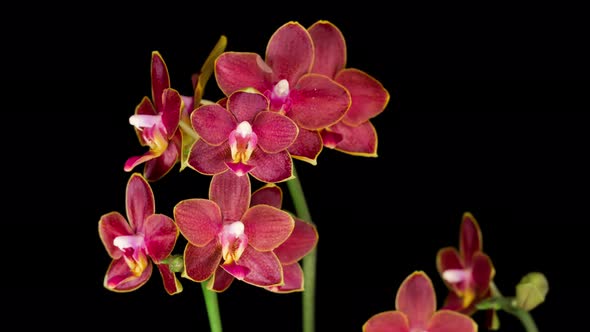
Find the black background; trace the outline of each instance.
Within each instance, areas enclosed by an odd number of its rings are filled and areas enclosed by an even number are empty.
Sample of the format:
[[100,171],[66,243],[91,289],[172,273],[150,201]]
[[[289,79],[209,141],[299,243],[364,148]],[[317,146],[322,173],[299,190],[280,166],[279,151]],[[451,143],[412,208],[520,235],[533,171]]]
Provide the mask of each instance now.
[[[102,213],[124,210],[125,188],[129,175],[122,170],[126,158],[143,152],[127,119],[143,96],[150,94],[150,52],[159,50],[170,69],[172,85],[184,94],[191,94],[190,74],[197,71],[220,35],[228,36],[227,50],[264,53],[267,41],[279,26],[294,19],[307,27],[320,19],[329,20],[341,29],[348,44],[348,66],[360,69],[379,79],[392,95],[387,109],[373,121],[379,135],[378,158],[355,157],[324,148],[316,166],[294,161],[321,238],[318,245],[317,316],[319,330],[358,331],[371,315],[394,308],[395,293],[402,280],[414,270],[424,270],[433,279],[440,305],[446,292],[434,266],[437,249],[457,243],[462,212],[471,211],[482,226],[484,248],[496,266],[496,284],[505,294],[512,294],[519,279],[529,271],[545,272],[551,287],[546,302],[532,311],[541,331],[566,330],[579,327],[584,307],[578,303],[587,299],[585,228],[588,218],[588,92],[588,55],[584,50],[586,24],[577,8],[529,7],[446,7],[386,8],[371,3],[328,10],[292,3],[237,7],[219,3],[191,9],[162,4],[129,11],[107,6],[51,6],[39,8],[6,28],[3,75],[5,128],[5,209],[10,217],[3,218],[4,283],[2,289],[9,312],[21,327],[41,325],[69,330],[99,327],[115,331],[163,327],[206,332],[208,323],[199,285],[183,278],[184,293],[167,296],[157,273],[139,290],[125,294],[112,293],[101,286],[109,259],[98,237],[97,224]],[[237,281],[218,297],[225,331],[300,331],[301,294],[276,295]],[[209,179],[189,169],[179,173],[177,166],[165,179],[153,184],[158,212],[171,215],[173,205],[185,198],[206,197]],[[521,327],[513,317],[501,312],[502,330],[518,331]],[[212,79],[205,94],[214,100],[219,94]]]

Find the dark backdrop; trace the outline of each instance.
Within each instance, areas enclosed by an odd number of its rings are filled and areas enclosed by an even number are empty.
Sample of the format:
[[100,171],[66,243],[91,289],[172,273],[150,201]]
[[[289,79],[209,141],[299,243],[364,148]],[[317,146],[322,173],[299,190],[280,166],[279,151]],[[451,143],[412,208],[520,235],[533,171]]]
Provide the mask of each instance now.
[[[392,96],[387,109],[373,121],[379,135],[378,158],[354,157],[324,148],[316,166],[295,161],[319,235],[317,301],[318,331],[358,331],[371,315],[394,308],[395,293],[402,280],[415,270],[425,270],[434,281],[440,305],[446,292],[434,266],[437,249],[457,244],[461,214],[470,210],[482,226],[485,250],[496,265],[496,283],[505,294],[514,293],[514,286],[527,271],[544,271],[551,286],[546,302],[532,312],[542,332],[576,328],[584,310],[577,303],[588,296],[583,270],[587,262],[584,227],[588,219],[588,108],[588,68],[580,37],[585,25],[574,8],[384,8],[368,3],[360,7],[325,10],[282,4],[288,7],[239,8],[209,5],[190,10],[169,5],[122,12],[120,8],[101,6],[40,8],[26,18],[26,29],[8,30],[4,72],[5,91],[6,179],[4,237],[3,291],[9,314],[26,315],[17,324],[71,329],[106,328],[112,331],[160,328],[207,331],[208,323],[199,285],[183,278],[184,292],[171,297],[164,292],[158,273],[138,291],[126,294],[111,293],[101,285],[109,260],[98,236],[97,224],[102,213],[124,210],[125,187],[129,174],[122,170],[127,157],[143,152],[127,119],[141,99],[150,92],[149,70],[151,51],[159,50],[168,65],[173,86],[185,94],[190,94],[190,75],[197,70],[221,34],[228,36],[227,50],[263,53],[271,34],[290,19],[308,26],[320,19],[330,20],[343,31],[348,47],[348,66],[362,69],[382,82]],[[277,295],[236,281],[219,299],[225,331],[300,331],[300,294]],[[177,166],[165,179],[154,184],[157,211],[171,215],[173,206],[183,198],[206,197],[209,179],[189,169],[178,174]],[[521,329],[513,317],[501,312],[502,331]],[[206,92],[214,96],[218,92],[212,83]]]

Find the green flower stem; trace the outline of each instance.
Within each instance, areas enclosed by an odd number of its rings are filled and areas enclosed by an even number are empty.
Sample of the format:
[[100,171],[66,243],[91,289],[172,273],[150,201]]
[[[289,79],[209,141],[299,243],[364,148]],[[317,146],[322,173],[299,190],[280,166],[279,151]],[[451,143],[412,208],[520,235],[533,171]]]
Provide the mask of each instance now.
[[[510,301],[500,301],[501,305],[502,303],[501,309],[513,315],[518,318],[525,329],[526,332],[539,332],[539,331],[534,320],[529,312],[518,307],[514,305],[514,301],[508,300]],[[492,292],[492,296],[500,298],[505,299],[502,294],[497,287],[493,281],[490,285]]]
[[[303,308],[302,314],[303,324],[303,332],[315,332],[315,291],[317,250],[317,246],[307,255],[303,259],[303,267],[305,284],[305,288],[303,292],[303,298],[302,302]],[[294,206],[297,216],[305,221],[312,223],[311,216],[306,201],[300,181],[295,169],[295,165],[293,165],[293,172],[294,178],[288,181],[287,184]]]
[[222,332],[222,327],[219,307],[218,304],[217,293],[208,289],[206,284],[208,282],[201,282],[201,286],[206,306],[209,322],[211,332]]
[[196,140],[199,139],[199,135],[195,132],[190,124],[186,122],[181,120],[179,123],[180,128],[184,131],[183,132],[189,135]]

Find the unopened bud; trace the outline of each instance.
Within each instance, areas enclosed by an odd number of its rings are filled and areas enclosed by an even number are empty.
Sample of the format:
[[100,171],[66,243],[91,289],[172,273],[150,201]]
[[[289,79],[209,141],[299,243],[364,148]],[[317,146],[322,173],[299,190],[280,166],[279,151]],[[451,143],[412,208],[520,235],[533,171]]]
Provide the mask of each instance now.
[[544,301],[549,289],[548,282],[545,276],[539,272],[531,272],[524,276],[516,287],[516,305],[524,310],[529,311],[536,307]]

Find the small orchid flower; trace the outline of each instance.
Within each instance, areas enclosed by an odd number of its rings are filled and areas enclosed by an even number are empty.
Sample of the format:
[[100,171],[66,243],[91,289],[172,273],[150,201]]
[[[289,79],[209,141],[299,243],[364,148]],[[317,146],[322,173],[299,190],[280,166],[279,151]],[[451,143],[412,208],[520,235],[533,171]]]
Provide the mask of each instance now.
[[188,241],[184,253],[184,277],[197,282],[208,280],[220,266],[226,274],[215,279],[224,283],[222,279],[230,276],[259,287],[269,287],[282,285],[284,281],[281,262],[273,251],[290,236],[294,228],[294,220],[288,213],[272,206],[266,205],[250,206],[251,192],[250,178],[246,176],[238,176],[229,170],[212,177],[209,193],[209,199],[189,199],[179,202],[174,208],[174,216],[181,233]]
[[209,175],[219,174],[229,169],[239,177],[249,173],[262,182],[280,182],[292,178],[292,160],[287,148],[295,141],[298,131],[297,125],[290,119],[284,115],[274,112],[268,111],[269,101],[262,93],[252,90],[241,90],[233,93],[226,99],[226,108],[220,104],[203,105],[195,110],[191,116],[192,126],[201,138],[193,145],[189,155],[188,164],[198,172]]
[[144,176],[149,181],[156,181],[168,173],[179,160],[181,152],[182,134],[178,129],[183,103],[181,96],[178,92],[170,87],[170,79],[166,65],[159,52],[155,51],[152,54],[151,69],[151,90],[152,98],[144,97],[135,109],[135,114],[129,118],[129,123],[134,126],[140,145],[149,147],[149,151],[140,156],[135,156],[128,159],[124,166],[124,170],[128,172],[140,164],[145,163],[144,170]]
[[395,305],[396,310],[382,312],[373,316],[366,321],[362,328],[363,332],[477,332],[478,328],[477,324],[468,316],[454,311],[443,309],[436,310],[436,294],[430,278],[423,271],[416,271],[406,278],[401,284],[396,296]]
[[490,257],[483,252],[482,240],[482,236],[480,228],[476,220],[471,213],[467,212],[463,214],[460,232],[459,252],[455,247],[449,247],[443,248],[438,251],[436,261],[437,269],[448,288],[450,292],[445,301],[444,308],[470,314],[476,311],[475,305],[482,300],[491,296],[490,289],[490,284],[495,274],[495,270],[491,261]]
[[149,280],[153,270],[152,264],[156,264],[160,272],[166,290],[170,295],[182,292],[182,287],[164,260],[168,258],[174,248],[179,232],[173,220],[165,215],[155,213],[155,207],[152,189],[144,178],[138,173],[133,173],[128,182],[126,192],[126,202],[127,220],[118,212],[110,212],[101,217],[99,223],[99,235],[106,249],[112,260],[104,279],[104,286],[111,291],[120,292],[130,292],[142,286]]
[[391,96],[378,80],[364,72],[354,68],[346,68],[347,52],[344,36],[335,25],[327,21],[320,20],[311,26],[308,31],[314,43],[315,51],[315,56],[311,72],[325,75],[333,79],[347,89],[351,97],[351,107],[340,121],[320,131],[325,146],[348,154],[373,157],[377,156],[377,133],[370,120],[385,110]]
[[263,93],[270,101],[270,110],[286,115],[294,121],[299,128],[298,139],[287,149],[293,157],[314,164],[323,146],[319,130],[338,123],[350,106],[350,94],[341,84],[324,75],[310,73],[314,57],[314,46],[310,35],[302,25],[292,21],[283,25],[272,35],[267,46],[264,61],[259,54],[242,52],[224,52],[215,61],[215,75],[220,88],[226,96],[238,90],[251,87]]

